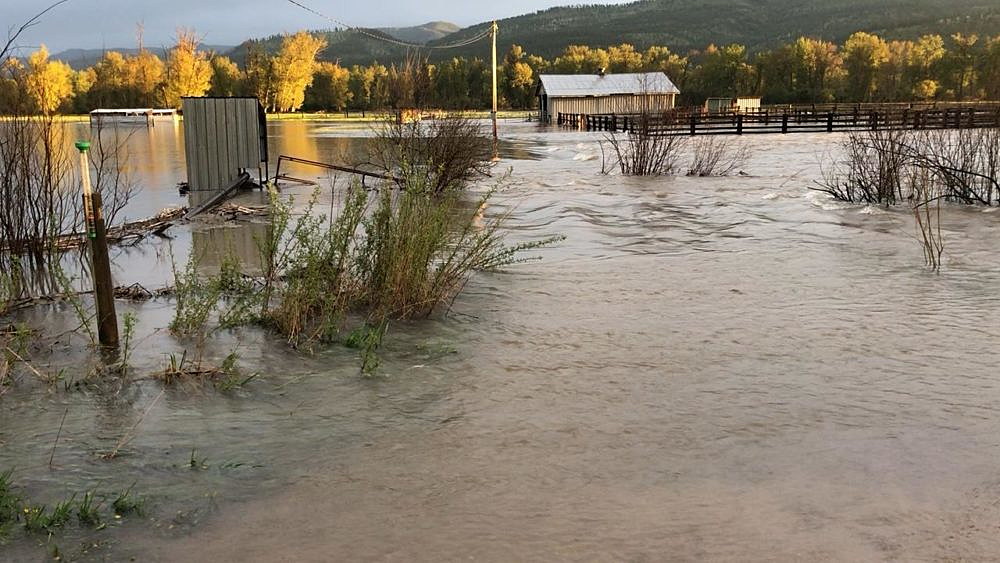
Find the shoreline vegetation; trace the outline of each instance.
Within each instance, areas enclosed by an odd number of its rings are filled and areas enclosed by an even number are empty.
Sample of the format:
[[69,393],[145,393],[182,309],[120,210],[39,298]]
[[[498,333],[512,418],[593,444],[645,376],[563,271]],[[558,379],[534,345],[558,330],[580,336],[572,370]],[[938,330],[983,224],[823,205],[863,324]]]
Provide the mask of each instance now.
[[[353,122],[362,123],[370,123],[396,120],[396,112],[365,112],[363,116],[361,111],[339,112],[302,112],[287,113],[268,113],[266,118],[270,121],[305,121],[349,123]],[[526,120],[536,116],[538,112],[531,110],[500,110],[496,116],[501,120]],[[90,119],[89,114],[56,114],[49,117],[56,123],[89,123]],[[491,117],[491,112],[487,111],[467,110],[469,111],[447,111],[447,117],[458,117],[472,119],[487,119]],[[0,115],[0,122],[18,119],[20,116],[6,115]],[[427,110],[431,115],[445,110]],[[183,115],[179,114],[177,120],[183,122]]]
[[[371,191],[354,182],[333,187],[339,195],[327,210],[317,207],[318,191],[305,201],[294,202],[271,184],[269,203],[258,211],[268,222],[267,236],[256,240],[263,272],[251,275],[235,257],[227,257],[220,276],[204,276],[197,261],[174,267],[173,286],[156,294],[173,298],[177,309],[170,328],[177,336],[201,335],[210,318],[227,328],[250,323],[276,329],[294,344],[336,341],[345,318],[360,314],[366,325],[384,327],[392,320],[426,317],[458,294],[474,271],[495,270],[523,261],[520,253],[557,241],[555,236],[507,247],[501,228],[508,215],[485,215],[489,201],[509,184],[509,172],[491,179],[492,144],[478,119],[454,115],[420,124],[398,124],[388,121],[377,122],[368,143],[371,163],[390,176],[404,179],[401,185],[385,183]],[[7,157],[0,164],[0,192],[9,203],[0,260],[7,267],[0,277],[0,315],[7,315],[17,303],[40,303],[43,297],[78,296],[61,262],[69,247],[57,244],[61,233],[73,231],[83,213],[73,196],[77,179],[59,121],[51,116],[14,118],[0,122],[0,148]],[[107,216],[113,231],[117,214],[138,191],[128,174],[128,154],[118,130],[96,131],[92,165],[97,172],[96,188],[105,195]],[[54,279],[41,287],[49,292],[41,297],[23,277],[36,279],[43,270]],[[82,328],[89,327],[92,315],[77,303]],[[485,181],[491,184],[473,194],[466,190]],[[13,376],[0,380],[0,386],[12,384]],[[301,303],[294,313],[280,310]]]
[[[254,96],[271,115],[307,113],[320,120],[345,111],[389,113],[398,109],[431,108],[450,112],[492,107],[491,66],[479,58],[458,58],[432,63],[425,54],[412,50],[405,60],[344,67],[335,62],[337,45],[328,45],[322,34],[302,31],[282,36],[280,42],[250,41],[238,62],[226,55],[201,49],[194,31],[183,30],[164,58],[143,48],[128,56],[111,50],[91,67],[76,71],[64,62],[51,59],[44,45],[24,58],[0,57],[0,115],[27,113],[81,115],[98,108],[179,108],[182,96]],[[913,40],[897,40],[858,30],[840,44],[807,35],[768,50],[752,52],[744,44],[708,45],[704,49],[678,54],[665,45],[637,46],[629,43],[601,46],[569,45],[557,56],[546,60],[514,44],[498,61],[498,103],[503,110],[532,110],[537,106],[536,87],[540,74],[582,74],[663,71],[680,90],[679,107],[701,106],[708,97],[761,96],[765,105],[784,104],[1000,100],[1000,38],[957,33],[946,36],[930,33]]]

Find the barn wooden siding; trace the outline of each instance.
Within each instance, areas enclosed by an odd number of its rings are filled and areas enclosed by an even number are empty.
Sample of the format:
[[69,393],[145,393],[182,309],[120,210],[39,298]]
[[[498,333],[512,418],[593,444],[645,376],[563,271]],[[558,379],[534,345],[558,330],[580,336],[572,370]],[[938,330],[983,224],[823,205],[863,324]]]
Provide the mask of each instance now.
[[548,97],[548,116],[553,119],[561,113],[570,114],[634,114],[646,112],[656,112],[671,109],[675,106],[675,94],[617,94],[608,96],[592,97]]
[[182,102],[187,176],[190,192],[218,192],[227,188],[239,177],[243,170],[256,170],[262,161],[267,161],[266,133],[262,109],[256,98],[184,98]]

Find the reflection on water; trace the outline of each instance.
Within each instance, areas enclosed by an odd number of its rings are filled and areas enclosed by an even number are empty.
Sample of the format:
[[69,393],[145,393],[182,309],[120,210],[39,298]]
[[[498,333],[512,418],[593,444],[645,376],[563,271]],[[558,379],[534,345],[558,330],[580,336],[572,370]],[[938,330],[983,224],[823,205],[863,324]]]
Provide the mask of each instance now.
[[251,276],[262,275],[263,269],[259,243],[268,239],[270,228],[269,224],[254,222],[242,222],[237,225],[231,225],[206,229],[200,229],[192,232],[193,251],[201,274],[210,276],[218,273],[224,263],[239,264],[243,272]]
[[[294,352],[266,333],[252,330],[214,335],[204,353],[217,358],[236,348],[243,364],[263,376],[236,394],[173,390],[151,411],[122,457],[112,463],[96,458],[136,422],[160,388],[140,380],[112,398],[98,392],[14,392],[3,399],[0,426],[4,466],[16,459],[20,481],[38,495],[58,484],[113,489],[132,483],[155,498],[162,528],[130,524],[108,531],[110,558],[257,560],[399,559],[404,560],[758,560],[990,559],[1000,552],[999,385],[995,241],[1000,233],[995,213],[948,207],[944,217],[947,264],[939,276],[925,271],[909,213],[840,205],[808,188],[819,175],[817,159],[837,137],[821,135],[774,136],[761,143],[744,176],[725,178],[628,178],[600,175],[598,135],[507,124],[503,167],[513,166],[515,182],[486,213],[512,213],[507,231],[514,242],[563,233],[566,242],[535,252],[544,260],[475,277],[445,319],[390,326],[379,379],[358,378],[355,353],[339,346],[309,354]],[[336,126],[295,122],[270,126],[278,150],[322,160],[366,135],[357,128],[336,139]],[[155,301],[130,307],[139,314],[137,373],[154,369],[186,345],[159,330],[170,321],[171,302]],[[255,227],[174,233],[176,255],[229,246],[249,255]],[[166,242],[140,247],[116,258],[120,281],[161,275]],[[69,409],[55,470],[45,468],[59,419]],[[47,323],[72,325],[64,310],[43,308],[31,313]],[[190,470],[192,448],[208,468]],[[38,553],[19,543],[12,553]],[[177,198],[149,189],[147,197]]]

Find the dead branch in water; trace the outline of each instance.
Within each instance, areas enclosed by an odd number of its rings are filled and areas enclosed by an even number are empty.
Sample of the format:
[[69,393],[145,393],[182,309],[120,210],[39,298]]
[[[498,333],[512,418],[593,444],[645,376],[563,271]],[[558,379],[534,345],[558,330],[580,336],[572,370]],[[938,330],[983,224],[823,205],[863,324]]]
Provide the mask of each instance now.
[[121,438],[113,450],[100,456],[104,459],[114,459],[118,454],[121,448],[125,446],[135,438],[134,432],[143,421],[162,397],[165,392],[165,388],[156,396],[139,419]]
[[[108,229],[108,242],[114,244],[121,244],[131,241],[133,244],[150,235],[161,235],[186,213],[186,208],[168,208],[153,217],[129,223]],[[77,232],[58,235],[51,239],[51,244],[54,249],[63,251],[82,247],[86,245],[86,233]],[[29,242],[33,244],[39,241],[21,241],[5,241],[0,247],[0,251],[10,251]]]
[[[54,303],[86,295],[91,295],[94,291],[86,290],[84,291],[66,292],[46,295],[21,298],[5,304],[4,308],[0,310],[0,315],[7,315],[16,311],[39,305]],[[164,287],[150,290],[137,283],[127,286],[117,286],[114,290],[114,297],[121,300],[138,301],[145,301],[158,297],[170,295],[175,291],[170,287]]]
[[944,242],[941,229],[941,201],[944,196],[936,194],[930,173],[926,170],[918,170],[910,178],[913,201],[912,209],[924,255],[926,264],[935,272],[940,271],[944,246]]

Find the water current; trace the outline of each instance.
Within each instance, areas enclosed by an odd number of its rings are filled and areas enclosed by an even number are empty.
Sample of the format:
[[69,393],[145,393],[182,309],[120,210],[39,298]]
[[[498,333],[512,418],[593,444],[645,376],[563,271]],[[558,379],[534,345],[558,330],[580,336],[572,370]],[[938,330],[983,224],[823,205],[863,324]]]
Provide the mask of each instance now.
[[[172,388],[141,418],[162,387],[142,380],[120,391],[19,389],[0,399],[0,470],[11,466],[25,491],[49,502],[88,487],[111,492],[131,485],[151,500],[150,520],[114,525],[94,536],[68,532],[54,540],[64,552],[98,560],[189,561],[477,560],[490,561],[835,560],[979,560],[1000,558],[1000,279],[997,214],[949,205],[944,210],[945,263],[939,275],[926,269],[908,211],[839,204],[810,188],[821,176],[821,160],[836,152],[837,134],[756,137],[753,156],[741,174],[723,178],[601,176],[600,135],[507,122],[498,169],[513,168],[512,183],[487,213],[512,212],[506,229],[512,242],[564,234],[564,242],[531,252],[542,259],[474,278],[446,317],[390,326],[378,377],[360,377],[356,352],[336,346],[305,355],[265,332],[243,331],[214,336],[206,353],[222,356],[237,345],[242,366],[261,375],[237,393]],[[184,179],[181,132],[161,125],[132,139],[144,192],[129,210],[137,218],[182,202],[173,184]],[[115,254],[117,283],[164,284],[171,250],[182,261],[193,245],[211,248],[222,237],[252,242],[252,227],[177,228],[172,242],[154,241]],[[344,161],[363,148],[364,127],[286,121],[270,126],[273,153]],[[136,370],[153,370],[185,345],[165,332],[174,305],[161,299],[126,306],[138,314]],[[45,540],[34,538],[0,547],[0,559],[40,559]],[[66,307],[37,308],[28,319],[68,331],[76,324]],[[114,461],[99,458],[141,419],[132,439]],[[50,469],[48,461],[63,413],[67,420]]]

